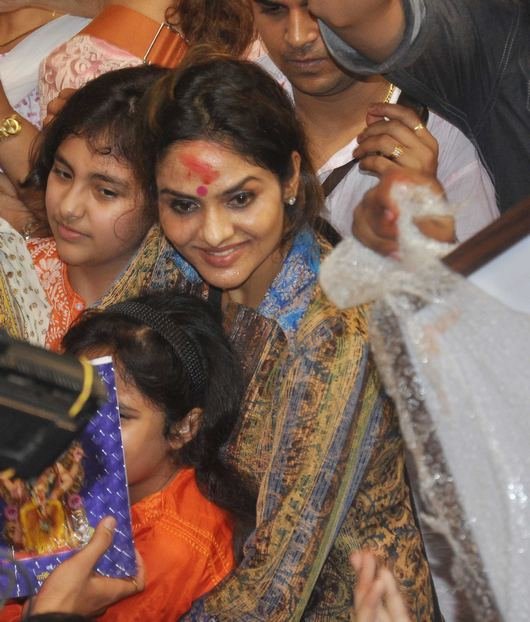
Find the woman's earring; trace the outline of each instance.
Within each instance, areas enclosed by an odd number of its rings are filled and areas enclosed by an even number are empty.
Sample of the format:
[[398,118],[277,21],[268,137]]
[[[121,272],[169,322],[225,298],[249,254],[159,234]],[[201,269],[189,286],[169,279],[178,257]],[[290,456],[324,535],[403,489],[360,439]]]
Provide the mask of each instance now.
[[296,196],[292,196],[287,199],[287,204],[291,206],[295,206],[293,205],[295,204],[297,199]]

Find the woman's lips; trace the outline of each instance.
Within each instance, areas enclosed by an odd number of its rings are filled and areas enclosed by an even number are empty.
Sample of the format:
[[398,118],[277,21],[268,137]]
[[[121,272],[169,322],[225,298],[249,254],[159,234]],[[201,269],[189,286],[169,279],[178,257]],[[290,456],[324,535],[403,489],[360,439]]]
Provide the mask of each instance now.
[[235,263],[240,257],[244,250],[246,242],[236,244],[216,249],[214,248],[199,248],[199,251],[204,261],[211,266],[218,268],[224,268],[229,267]]

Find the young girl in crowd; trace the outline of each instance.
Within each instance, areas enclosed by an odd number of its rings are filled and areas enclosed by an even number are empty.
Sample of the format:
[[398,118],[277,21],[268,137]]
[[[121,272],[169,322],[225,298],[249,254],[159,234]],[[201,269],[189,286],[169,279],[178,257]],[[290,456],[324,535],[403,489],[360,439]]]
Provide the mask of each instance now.
[[[175,622],[195,599],[211,589],[232,569],[234,562],[232,536],[234,517],[251,517],[254,504],[220,460],[219,449],[226,441],[239,415],[242,386],[238,363],[218,319],[208,304],[197,298],[169,293],[144,296],[100,310],[87,311],[65,336],[64,347],[68,352],[93,358],[111,354],[115,367],[135,545],[143,561],[146,583],[143,591],[110,607],[98,620],[118,622],[144,621]],[[21,608],[11,605],[0,616],[0,620],[18,620]]]
[[[391,564],[412,616],[419,621],[434,618],[429,573],[413,514],[404,471],[403,445],[392,404],[382,390],[368,344],[365,308],[340,311],[325,299],[317,280],[320,261],[331,248],[311,230],[311,222],[322,206],[319,186],[310,166],[304,137],[288,98],[272,78],[250,62],[212,59],[163,78],[151,91],[145,105],[139,174],[147,174],[146,188],[158,196],[160,222],[171,243],[155,266],[153,283],[164,287],[175,280],[181,289],[203,287],[213,301],[218,294],[226,331],[243,360],[248,381],[242,415],[223,457],[257,499],[256,529],[244,544],[242,563],[216,588],[195,602],[184,620],[350,620],[354,572],[348,560],[351,551],[369,547],[383,563]],[[74,598],[66,612],[91,613],[86,599]],[[105,600],[116,583],[109,579],[106,583]],[[61,585],[53,587],[52,597],[60,597]],[[92,584],[78,593],[94,593]],[[123,597],[123,588],[117,587],[116,598]]]
[[134,134],[133,128],[139,97],[166,71],[151,65],[108,73],[91,82],[75,93],[58,116],[46,129],[27,185],[45,193],[46,219],[53,236],[28,240],[28,245],[37,273],[51,305],[51,318],[46,340],[47,346],[56,350],[69,326],[85,307],[96,305],[104,306],[139,293],[145,286],[160,243],[158,229],[152,227],[154,217],[146,199],[131,170],[131,157]]

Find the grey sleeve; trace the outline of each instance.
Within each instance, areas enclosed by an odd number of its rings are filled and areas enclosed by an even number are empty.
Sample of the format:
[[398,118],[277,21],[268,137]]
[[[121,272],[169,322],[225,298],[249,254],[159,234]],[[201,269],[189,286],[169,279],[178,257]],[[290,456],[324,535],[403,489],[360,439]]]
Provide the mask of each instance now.
[[349,46],[320,19],[319,24],[323,38],[331,54],[339,64],[351,72],[359,74],[383,74],[398,68],[418,35],[425,16],[424,0],[401,0],[405,14],[406,26],[402,41],[392,55],[381,63],[374,62]]

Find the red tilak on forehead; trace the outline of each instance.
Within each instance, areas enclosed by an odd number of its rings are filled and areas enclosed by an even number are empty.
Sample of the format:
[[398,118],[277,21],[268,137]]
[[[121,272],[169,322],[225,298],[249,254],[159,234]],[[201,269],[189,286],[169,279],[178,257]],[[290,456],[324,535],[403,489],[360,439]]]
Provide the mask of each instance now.
[[192,154],[182,154],[181,157],[182,164],[187,167],[190,174],[194,174],[200,177],[204,185],[208,185],[217,179],[220,175],[219,171],[217,171],[209,164],[204,162],[196,156]]

